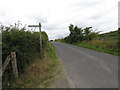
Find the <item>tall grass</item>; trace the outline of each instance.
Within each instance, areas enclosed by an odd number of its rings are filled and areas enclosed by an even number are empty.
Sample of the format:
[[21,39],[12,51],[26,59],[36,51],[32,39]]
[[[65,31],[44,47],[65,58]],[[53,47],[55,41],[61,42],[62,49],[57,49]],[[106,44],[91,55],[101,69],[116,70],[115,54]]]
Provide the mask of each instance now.
[[75,43],[75,45],[77,45],[83,47],[84,47],[95,50],[102,52],[103,52],[115,55],[120,55],[120,53],[118,47],[118,40],[93,40],[91,41],[87,41]]
[[44,56],[41,61],[40,58],[35,59],[33,63],[27,67],[25,69],[25,73],[20,75],[22,76],[21,77],[20,76],[18,80],[15,84],[14,81],[12,85],[11,83],[11,87],[18,88],[44,88],[49,86],[56,75],[57,74],[58,74],[57,68],[58,70],[59,63],[57,59],[57,56],[54,48],[50,42],[45,42],[47,43],[43,46],[47,48],[43,48],[44,54]]

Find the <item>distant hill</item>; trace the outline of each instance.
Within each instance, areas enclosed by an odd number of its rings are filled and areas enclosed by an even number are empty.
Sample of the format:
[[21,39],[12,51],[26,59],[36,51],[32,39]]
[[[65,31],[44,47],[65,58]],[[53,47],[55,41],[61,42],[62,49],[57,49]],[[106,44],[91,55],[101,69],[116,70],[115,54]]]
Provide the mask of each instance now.
[[118,30],[114,30],[116,31],[112,31],[105,33],[99,35],[99,38],[105,40],[118,39],[118,37],[120,37],[118,34]]

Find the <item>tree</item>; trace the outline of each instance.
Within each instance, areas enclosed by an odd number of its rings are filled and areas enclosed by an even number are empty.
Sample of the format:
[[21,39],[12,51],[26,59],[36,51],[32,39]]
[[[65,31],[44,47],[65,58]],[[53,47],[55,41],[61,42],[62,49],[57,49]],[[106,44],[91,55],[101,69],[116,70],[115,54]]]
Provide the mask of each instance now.
[[90,39],[90,35],[91,37],[90,33],[92,32],[92,28],[91,30],[92,27],[87,27],[85,28],[84,29],[84,34],[85,40],[89,41]]
[[98,36],[98,32],[93,31],[92,28],[93,27],[87,27],[83,29],[78,27],[79,26],[75,26],[72,24],[69,25],[69,29],[70,33],[69,36],[65,37],[64,40],[69,43],[81,42],[81,41],[85,40],[89,41]]
[[70,24],[69,29],[71,34],[73,32],[74,26],[73,24]]

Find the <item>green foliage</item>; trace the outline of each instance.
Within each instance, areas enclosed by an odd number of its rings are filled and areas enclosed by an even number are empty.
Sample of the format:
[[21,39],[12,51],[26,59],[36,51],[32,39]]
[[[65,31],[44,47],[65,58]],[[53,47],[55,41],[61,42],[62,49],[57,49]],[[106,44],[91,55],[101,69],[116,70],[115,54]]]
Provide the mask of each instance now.
[[70,33],[69,36],[65,37],[64,40],[68,43],[73,43],[81,41],[81,42],[85,40],[88,41],[92,40],[98,36],[98,32],[94,32],[92,29],[92,27],[88,27],[84,28],[83,29],[78,27],[71,24],[70,23],[69,29]]
[[120,29],[116,31],[112,31],[107,33],[99,34],[99,32],[96,32],[92,30],[92,27],[88,27],[84,28],[83,29],[78,27],[71,24],[70,23],[69,29],[70,33],[69,36],[65,37],[64,40],[65,42],[73,44],[84,47],[92,49],[103,52],[115,55],[120,55],[120,50],[118,49],[120,44]]
[[[45,44],[46,45],[48,40],[48,36],[46,32],[43,31],[42,34],[42,40],[43,48],[45,48]],[[39,35],[39,32],[38,33]]]
[[49,87],[53,80],[54,80],[57,74],[58,76],[60,72],[59,68],[59,64],[60,65],[57,59],[57,55],[56,54],[55,49],[51,43],[50,42],[46,42],[45,47],[44,49],[43,47],[44,54],[44,56],[41,61],[38,57],[35,61],[34,59],[34,62],[27,67],[25,69],[25,73],[20,75],[20,76],[15,83],[14,81],[12,82],[11,80],[10,84],[10,87],[13,88],[45,88]]
[[[2,61],[4,64],[4,61],[9,54],[11,53],[9,52],[15,51],[16,53],[17,62],[19,74],[22,73],[24,73],[25,67],[33,62],[34,59],[39,56],[40,58],[40,34],[41,33],[37,32],[24,31],[24,29],[18,30],[17,30],[14,28],[10,30],[6,30],[2,32],[2,59],[3,61]],[[5,77],[10,77],[10,79],[12,75],[11,72],[11,68],[8,68],[4,74],[3,77],[4,80],[6,80],[5,83],[7,80],[5,79],[9,79]],[[44,47],[47,41],[48,41],[48,37],[46,33],[44,32],[42,32],[42,36],[43,48],[46,48]],[[11,63],[10,65],[7,67],[11,67]]]
[[112,31],[107,33],[104,33],[99,35],[99,39],[106,40],[115,40],[119,38],[120,38],[120,35],[118,35],[119,33],[117,29],[116,31]]
[[48,55],[45,55],[50,57],[48,58],[56,59],[57,57],[55,50],[55,49],[51,43],[50,42],[46,42],[45,47],[47,48],[44,48],[44,52]]
[[87,48],[91,49],[102,52],[115,55],[120,55],[120,52],[118,48],[118,41],[116,40],[107,40],[109,41],[103,40],[91,40],[93,41],[79,43],[75,43],[75,45]]
[[54,41],[60,42],[64,42],[64,39],[55,39]]

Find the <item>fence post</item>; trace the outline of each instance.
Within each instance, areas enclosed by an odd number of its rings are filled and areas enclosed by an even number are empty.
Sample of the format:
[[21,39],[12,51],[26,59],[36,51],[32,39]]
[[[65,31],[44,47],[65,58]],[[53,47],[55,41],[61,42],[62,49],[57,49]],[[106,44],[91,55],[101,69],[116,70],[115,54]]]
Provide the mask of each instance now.
[[3,73],[4,73],[7,66],[10,61],[10,54],[6,59],[3,65],[0,70],[0,79],[2,77]]
[[17,80],[18,77],[18,73],[17,66],[16,57],[16,53],[15,52],[11,52],[11,58],[13,70],[14,75]]

